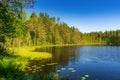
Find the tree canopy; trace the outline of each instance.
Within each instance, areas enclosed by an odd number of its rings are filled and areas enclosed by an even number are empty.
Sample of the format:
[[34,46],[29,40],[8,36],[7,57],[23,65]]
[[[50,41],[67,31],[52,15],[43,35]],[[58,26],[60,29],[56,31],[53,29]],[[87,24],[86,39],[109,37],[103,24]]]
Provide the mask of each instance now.
[[67,23],[61,21],[60,18],[52,17],[51,17],[46,13],[40,12],[40,13],[38,16],[34,11],[29,18],[27,18],[27,14],[24,8],[32,7],[35,1],[36,0],[0,0],[0,43],[5,44],[3,45],[14,46],[32,45],[51,44],[89,44],[93,43],[92,44],[96,43],[105,44],[112,45],[110,44],[119,45],[120,43],[120,30],[113,31],[97,32],[86,33],[82,33],[74,26],[68,26]]

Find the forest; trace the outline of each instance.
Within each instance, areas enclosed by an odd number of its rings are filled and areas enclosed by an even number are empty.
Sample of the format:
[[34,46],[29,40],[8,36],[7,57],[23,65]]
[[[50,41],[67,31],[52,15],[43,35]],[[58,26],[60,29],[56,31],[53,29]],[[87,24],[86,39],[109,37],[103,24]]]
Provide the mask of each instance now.
[[5,8],[0,9],[0,29],[0,43],[5,45],[6,46],[20,47],[21,46],[30,46],[43,45],[47,45],[54,44],[52,45],[61,44],[77,44],[81,45],[88,44],[88,45],[93,44],[98,44],[115,45],[119,45],[120,41],[120,30],[113,31],[97,32],[83,33],[78,30],[75,26],[68,26],[67,23],[60,21],[60,18],[52,17],[51,17],[46,13],[40,12],[39,16],[38,17],[34,11],[28,19],[28,15],[25,10],[20,13],[21,17],[19,18],[18,16],[17,20],[14,21],[14,17],[16,17],[9,11],[8,11],[9,9],[3,5],[0,6],[4,6]]

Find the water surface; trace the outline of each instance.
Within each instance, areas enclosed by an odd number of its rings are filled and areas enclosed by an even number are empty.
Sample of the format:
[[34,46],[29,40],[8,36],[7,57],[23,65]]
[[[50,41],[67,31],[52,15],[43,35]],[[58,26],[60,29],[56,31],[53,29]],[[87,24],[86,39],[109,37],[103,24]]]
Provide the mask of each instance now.
[[[33,74],[32,72],[28,71],[28,73],[33,75],[34,76],[41,76],[39,75],[45,76],[52,75],[50,74],[55,73],[59,75],[59,77],[64,77],[69,76],[71,80],[75,80],[82,79],[80,78],[86,75],[86,74],[90,76],[85,80],[120,80],[120,47],[116,46],[82,46],[84,47],[78,46],[73,46],[71,47],[49,47],[36,49],[37,51],[44,52],[49,52],[53,55],[52,59],[45,60],[39,61],[31,61],[31,66],[37,65],[37,67],[41,67],[41,71],[37,71]],[[73,72],[72,73],[70,69],[69,71],[69,68],[73,68],[75,71]],[[52,65],[48,65],[51,63],[56,63]],[[63,68],[66,70],[61,70],[61,68]],[[43,65],[42,67],[40,66]],[[58,71],[59,70],[61,71]]]

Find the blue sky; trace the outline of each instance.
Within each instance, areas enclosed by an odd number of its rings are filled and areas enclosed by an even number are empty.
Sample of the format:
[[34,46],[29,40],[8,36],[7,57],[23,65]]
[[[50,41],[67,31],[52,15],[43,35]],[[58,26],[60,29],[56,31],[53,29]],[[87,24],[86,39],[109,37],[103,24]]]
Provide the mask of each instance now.
[[34,9],[27,9],[28,14],[31,14],[33,11],[37,13],[38,15],[41,12],[45,12],[49,14],[51,16],[60,17],[62,22],[63,21],[65,22],[70,26],[74,26],[80,30],[81,32],[85,32],[100,31],[113,30],[120,29],[120,0],[37,0],[37,1],[34,6]]

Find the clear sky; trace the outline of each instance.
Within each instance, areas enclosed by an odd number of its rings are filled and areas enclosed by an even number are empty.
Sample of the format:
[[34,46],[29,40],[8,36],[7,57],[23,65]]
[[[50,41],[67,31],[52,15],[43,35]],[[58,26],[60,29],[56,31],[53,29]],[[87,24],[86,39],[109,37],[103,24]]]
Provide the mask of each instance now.
[[41,12],[45,12],[49,14],[51,16],[60,17],[62,22],[63,21],[65,22],[70,26],[74,26],[80,30],[81,32],[85,32],[100,31],[113,30],[120,29],[120,0],[37,0],[37,1],[34,6],[34,9],[27,9],[28,14],[31,14],[33,11],[37,13],[38,15]]

